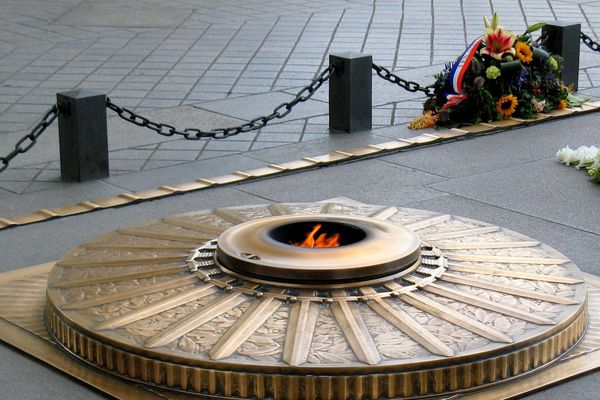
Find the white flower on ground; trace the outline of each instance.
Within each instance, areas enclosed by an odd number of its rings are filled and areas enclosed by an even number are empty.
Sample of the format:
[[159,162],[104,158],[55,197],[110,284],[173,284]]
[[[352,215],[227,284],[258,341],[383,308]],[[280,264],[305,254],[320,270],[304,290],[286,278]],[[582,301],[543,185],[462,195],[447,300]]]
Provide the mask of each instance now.
[[566,165],[571,165],[579,162],[579,159],[576,151],[567,146],[567,147],[561,149],[557,151],[556,155],[560,162],[565,164]]
[[596,156],[594,159],[592,164],[588,167],[589,169],[600,170],[600,151],[599,149]]
[[588,146],[580,146],[576,151],[579,162],[575,167],[579,169],[582,167],[588,167],[593,164],[596,159],[598,155],[598,149],[594,146],[586,147]]

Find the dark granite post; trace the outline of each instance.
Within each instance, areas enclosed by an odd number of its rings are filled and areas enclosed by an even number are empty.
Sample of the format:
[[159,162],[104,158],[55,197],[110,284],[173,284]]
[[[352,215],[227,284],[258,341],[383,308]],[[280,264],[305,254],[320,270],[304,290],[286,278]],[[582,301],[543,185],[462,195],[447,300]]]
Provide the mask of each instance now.
[[547,24],[543,28],[542,34],[547,36],[545,46],[550,53],[561,56],[564,60],[564,68],[560,77],[566,85],[573,85],[573,89],[577,92],[578,88],[579,58],[580,52],[580,38],[581,24],[576,24],[559,21],[555,21]]
[[58,118],[60,153],[61,177],[63,181],[82,181],[100,178],[109,177],[108,145],[107,134],[106,103],[106,95],[83,89],[57,93],[57,103],[61,112]]
[[334,132],[353,132],[372,129],[372,56],[360,53],[350,52],[335,54],[330,54],[330,63],[335,69],[330,78],[329,85],[329,129]]

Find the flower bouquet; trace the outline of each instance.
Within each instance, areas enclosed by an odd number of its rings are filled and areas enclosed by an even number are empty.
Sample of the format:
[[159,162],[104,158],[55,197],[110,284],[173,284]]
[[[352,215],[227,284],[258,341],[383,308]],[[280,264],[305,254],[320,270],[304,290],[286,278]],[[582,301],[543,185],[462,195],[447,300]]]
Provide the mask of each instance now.
[[531,26],[522,34],[518,36],[499,25],[499,17],[495,12],[491,21],[484,17],[485,35],[475,39],[455,62],[447,65],[441,73],[437,74],[434,86],[434,95],[424,103],[424,114],[409,123],[409,128],[421,128],[437,126],[460,126],[498,120],[512,116],[525,119],[533,119],[537,113],[569,107],[569,99],[576,99],[569,94],[569,90],[559,79],[562,66],[562,57],[550,54],[532,40],[531,34],[543,27],[545,23],[539,23]]
[[566,165],[573,165],[578,169],[586,169],[593,182],[600,183],[600,149],[594,146],[581,146],[576,149],[572,149],[568,146],[557,151],[556,155],[560,162]]

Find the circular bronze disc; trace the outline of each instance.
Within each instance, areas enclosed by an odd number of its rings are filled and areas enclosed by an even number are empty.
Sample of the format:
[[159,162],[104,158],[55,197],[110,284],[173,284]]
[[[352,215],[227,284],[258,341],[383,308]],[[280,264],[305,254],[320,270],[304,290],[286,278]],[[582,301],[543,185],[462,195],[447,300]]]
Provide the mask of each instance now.
[[[269,217],[243,223],[228,229],[219,236],[217,251],[217,259],[223,266],[240,274],[275,281],[313,283],[334,283],[373,279],[398,272],[409,267],[418,260],[420,253],[420,241],[412,231],[392,223],[365,217],[323,214],[316,215],[290,215]],[[350,225],[365,232],[365,238],[349,245],[330,248],[307,248],[279,242],[268,234],[279,227],[307,221],[314,223],[325,222]]]
[[[576,266],[552,248],[512,231],[478,221],[426,211],[340,201],[336,202],[257,205],[201,211],[140,223],[92,239],[64,255],[49,274],[47,296],[47,325],[54,338],[74,355],[103,370],[140,383],[187,392],[228,398],[321,399],[339,400],[419,397],[473,390],[528,374],[558,359],[576,344],[587,327],[585,282]],[[414,231],[421,243],[421,259],[401,273],[357,282],[298,286],[285,281],[253,280],[221,268],[216,262],[217,236],[231,227],[277,215],[314,215],[327,214],[375,218]]]

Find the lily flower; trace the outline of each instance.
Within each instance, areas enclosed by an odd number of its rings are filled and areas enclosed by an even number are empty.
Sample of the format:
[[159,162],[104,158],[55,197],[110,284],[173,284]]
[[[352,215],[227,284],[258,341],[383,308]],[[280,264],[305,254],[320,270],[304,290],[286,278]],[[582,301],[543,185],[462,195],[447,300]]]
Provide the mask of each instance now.
[[484,24],[486,29],[490,28],[493,30],[494,30],[498,27],[499,23],[499,18],[496,12],[495,11],[492,17],[492,21],[490,22],[486,16],[484,16]]
[[480,54],[486,54],[500,61],[505,54],[515,55],[515,50],[513,46],[516,40],[516,35],[511,31],[505,31],[503,27],[499,25],[499,16],[494,12],[491,22],[484,16],[485,32],[485,47],[481,49]]

